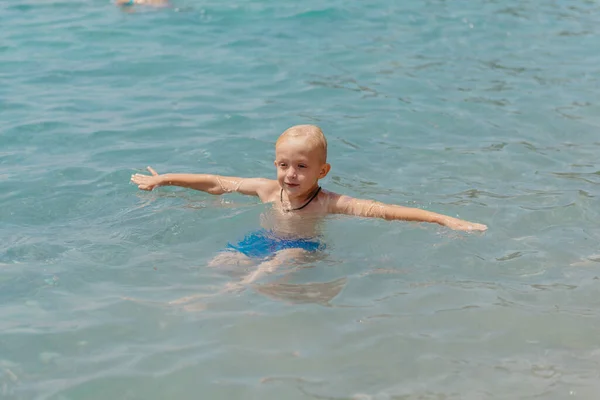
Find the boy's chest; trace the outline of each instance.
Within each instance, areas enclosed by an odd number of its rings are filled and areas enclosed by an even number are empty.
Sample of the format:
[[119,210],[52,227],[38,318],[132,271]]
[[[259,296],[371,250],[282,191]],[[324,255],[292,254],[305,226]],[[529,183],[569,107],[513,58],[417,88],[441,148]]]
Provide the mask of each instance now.
[[283,235],[288,235],[296,237],[313,237],[318,235],[318,224],[322,220],[323,214],[318,212],[313,211],[309,208],[297,211],[291,211],[287,212],[282,209],[281,204],[274,203],[272,207],[261,215],[261,224],[263,228],[276,232]]
[[287,200],[281,191],[279,191],[269,196],[268,200],[263,202],[271,203],[274,211],[278,212],[284,218],[290,219],[301,218],[313,215],[317,215],[322,216],[327,214],[328,197],[324,192],[319,193],[314,197],[310,197],[301,202],[293,204]]

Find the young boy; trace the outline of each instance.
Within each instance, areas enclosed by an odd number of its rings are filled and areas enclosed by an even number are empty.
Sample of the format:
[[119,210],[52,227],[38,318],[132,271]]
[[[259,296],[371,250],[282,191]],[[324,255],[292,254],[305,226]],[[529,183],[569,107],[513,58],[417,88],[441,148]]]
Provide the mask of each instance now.
[[319,180],[325,178],[331,167],[327,162],[327,142],[320,128],[313,125],[300,125],[289,128],[278,138],[275,148],[275,165],[277,172],[277,179],[231,177],[201,174],[168,174],[160,175],[149,166],[150,175],[134,174],[130,180],[143,190],[150,190],[160,186],[179,186],[202,191],[215,195],[234,192],[256,196],[264,203],[273,203],[272,214],[262,222],[265,229],[249,234],[240,244],[227,246],[249,258],[267,259],[273,256],[286,255],[262,264],[256,273],[245,279],[246,283],[254,280],[263,272],[271,270],[285,258],[294,257],[324,248],[319,240],[316,226],[318,221],[327,214],[343,214],[386,219],[436,223],[456,230],[475,231],[485,231],[487,226],[420,209],[380,203],[375,201],[358,199],[328,191],[319,187]]

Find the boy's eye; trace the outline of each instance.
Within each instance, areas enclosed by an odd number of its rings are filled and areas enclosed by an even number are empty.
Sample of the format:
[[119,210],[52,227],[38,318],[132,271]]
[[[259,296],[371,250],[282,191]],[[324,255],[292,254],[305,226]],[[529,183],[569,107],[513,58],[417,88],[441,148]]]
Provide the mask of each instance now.
[[285,163],[279,163],[279,166],[281,167],[285,167],[288,165]]
[[304,164],[299,164],[299,168],[305,168],[308,167]]

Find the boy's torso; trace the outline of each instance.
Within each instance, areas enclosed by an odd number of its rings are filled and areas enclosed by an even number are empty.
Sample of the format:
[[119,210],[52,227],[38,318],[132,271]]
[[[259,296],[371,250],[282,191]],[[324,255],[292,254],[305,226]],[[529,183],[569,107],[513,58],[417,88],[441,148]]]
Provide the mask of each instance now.
[[307,205],[302,210],[285,211],[284,207],[280,200],[281,187],[275,180],[269,183],[269,190],[262,196],[260,196],[262,203],[272,203],[272,208],[263,214],[261,222],[262,227],[283,236],[298,237],[309,238],[319,236],[319,223],[328,213],[329,203],[332,193],[322,189],[317,196]]

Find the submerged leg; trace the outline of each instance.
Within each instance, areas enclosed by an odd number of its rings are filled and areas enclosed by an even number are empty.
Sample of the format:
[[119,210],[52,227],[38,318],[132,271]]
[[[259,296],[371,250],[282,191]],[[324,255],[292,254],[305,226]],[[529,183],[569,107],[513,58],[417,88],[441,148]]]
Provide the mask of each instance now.
[[[188,296],[169,302],[168,305],[174,305],[183,306],[188,311],[198,311],[204,309],[205,305],[201,303],[189,305],[199,299],[212,297],[223,293],[242,290],[246,287],[245,286],[254,282],[263,276],[274,271],[280,266],[284,264],[297,263],[305,261],[312,252],[298,248],[282,250],[276,253],[274,257],[261,263],[250,273],[244,277],[241,281],[228,283],[218,292],[211,294],[201,294]],[[244,265],[248,266],[254,264],[252,259],[238,252],[224,252],[214,257],[209,264],[210,267],[220,267],[226,265]]]
[[296,263],[305,259],[309,254],[309,252],[303,249],[297,248],[287,249],[276,252],[274,257],[259,264],[257,268],[237,283],[229,283],[226,287],[230,289],[237,289],[242,287],[255,281],[264,275],[274,271],[283,264],[292,262]]
[[208,264],[208,267],[236,266],[247,266],[252,265],[253,262],[251,258],[239,252],[235,251],[224,251],[215,256]]
[[[252,259],[242,253],[235,251],[226,251],[218,254],[208,263],[208,267],[213,268],[235,267],[244,266],[249,266],[253,264]],[[187,296],[174,300],[170,301],[168,305],[185,305],[198,299],[211,297],[223,292],[224,290],[211,294],[199,294]]]

